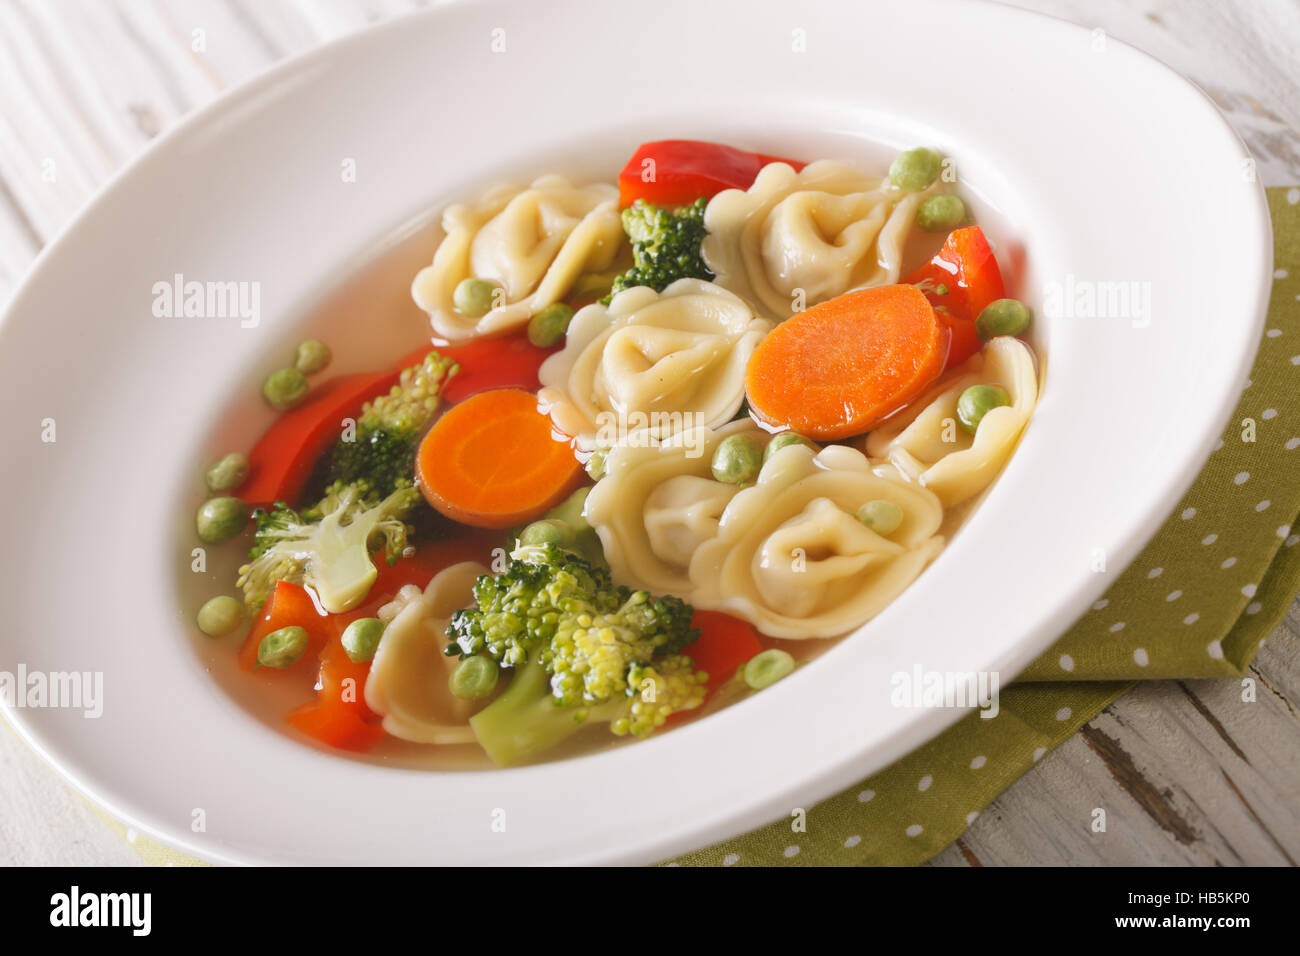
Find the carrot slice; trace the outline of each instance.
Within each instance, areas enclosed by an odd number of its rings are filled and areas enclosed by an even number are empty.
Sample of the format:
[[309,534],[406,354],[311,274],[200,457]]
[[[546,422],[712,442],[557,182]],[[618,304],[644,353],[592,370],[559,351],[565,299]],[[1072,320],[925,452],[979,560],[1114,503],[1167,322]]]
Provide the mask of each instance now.
[[488,528],[508,528],[537,518],[564,499],[581,481],[583,472],[569,445],[555,438],[549,417],[539,412],[535,394],[514,389],[498,389],[471,396],[446,411],[420,444],[416,462],[417,482],[430,504],[441,513],[461,523]]
[[781,324],[764,339],[748,362],[745,386],[751,408],[765,423],[787,427],[822,442],[864,433],[920,395],[944,371],[951,335],[923,294],[912,285],[895,285],[850,292],[815,306]]

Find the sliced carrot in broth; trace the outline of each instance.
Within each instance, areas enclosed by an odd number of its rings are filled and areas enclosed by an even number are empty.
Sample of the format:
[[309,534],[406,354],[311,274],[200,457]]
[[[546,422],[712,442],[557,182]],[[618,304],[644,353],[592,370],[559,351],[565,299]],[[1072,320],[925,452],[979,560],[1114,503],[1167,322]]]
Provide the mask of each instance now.
[[584,473],[569,444],[555,437],[550,418],[538,410],[536,395],[515,389],[501,389],[475,394],[449,409],[423,439],[416,459],[417,482],[431,506],[449,518],[475,527],[507,528],[536,519],[561,501],[581,483]]
[[918,397],[944,370],[951,334],[938,318],[922,292],[909,285],[896,285],[850,292],[813,307],[783,322],[764,339],[751,358],[746,373],[746,390],[751,408],[762,421],[823,441],[842,439],[865,432]]

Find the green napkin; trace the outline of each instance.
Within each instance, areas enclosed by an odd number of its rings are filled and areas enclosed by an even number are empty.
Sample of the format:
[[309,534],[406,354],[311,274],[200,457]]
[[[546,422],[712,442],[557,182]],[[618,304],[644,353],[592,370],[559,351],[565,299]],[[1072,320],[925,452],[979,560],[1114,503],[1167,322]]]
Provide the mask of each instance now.
[[955,840],[982,810],[1044,754],[1063,742],[1139,679],[1241,677],[1261,640],[1275,629],[1300,588],[1300,418],[1300,189],[1273,188],[1267,191],[1275,237],[1275,279],[1266,329],[1250,380],[1222,439],[1193,485],[1145,549],[1086,615],[1000,695],[1000,715],[986,721],[974,713],[897,763],[811,809],[797,833],[789,816],[735,839],[678,858],[670,865],[911,865],[925,861]]

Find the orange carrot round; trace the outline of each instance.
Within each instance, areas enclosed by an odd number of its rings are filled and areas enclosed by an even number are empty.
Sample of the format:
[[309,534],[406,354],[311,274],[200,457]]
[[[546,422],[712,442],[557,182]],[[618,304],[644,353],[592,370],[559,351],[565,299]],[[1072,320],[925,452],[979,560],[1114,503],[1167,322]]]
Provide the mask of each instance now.
[[751,410],[763,421],[773,426],[786,426],[805,436],[824,442],[864,433],[918,397],[944,370],[951,335],[922,293],[912,285],[895,285],[850,292],[815,306],[783,322],[764,339],[749,360],[745,385]]
[[568,444],[554,438],[550,418],[539,411],[535,394],[514,389],[499,389],[476,394],[449,409],[426,435],[419,448],[416,464],[417,482],[427,500],[437,511],[461,523],[483,528],[509,528],[535,519],[566,498],[582,480],[583,471]]

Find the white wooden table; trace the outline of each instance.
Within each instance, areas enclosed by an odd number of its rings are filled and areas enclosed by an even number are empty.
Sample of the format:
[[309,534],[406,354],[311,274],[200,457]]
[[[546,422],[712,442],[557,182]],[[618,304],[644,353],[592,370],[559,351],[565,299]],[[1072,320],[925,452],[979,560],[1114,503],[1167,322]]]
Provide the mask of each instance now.
[[[1255,659],[1260,701],[1243,706],[1235,681],[1148,682],[1124,697],[1002,795],[962,839],[933,861],[938,864],[1294,864],[1300,857],[1300,606],[1299,602]],[[0,303],[6,301],[34,257],[112,173],[182,116],[275,61],[427,2],[407,0],[0,0]],[[1265,185],[1300,184],[1300,0],[1021,0],[1016,4],[1072,20],[1143,48],[1192,79],[1213,98],[1254,152]],[[0,864],[137,864],[139,858],[96,815],[11,734],[0,732]],[[1093,807],[1107,808],[1109,832],[1095,835],[1088,827]]]

